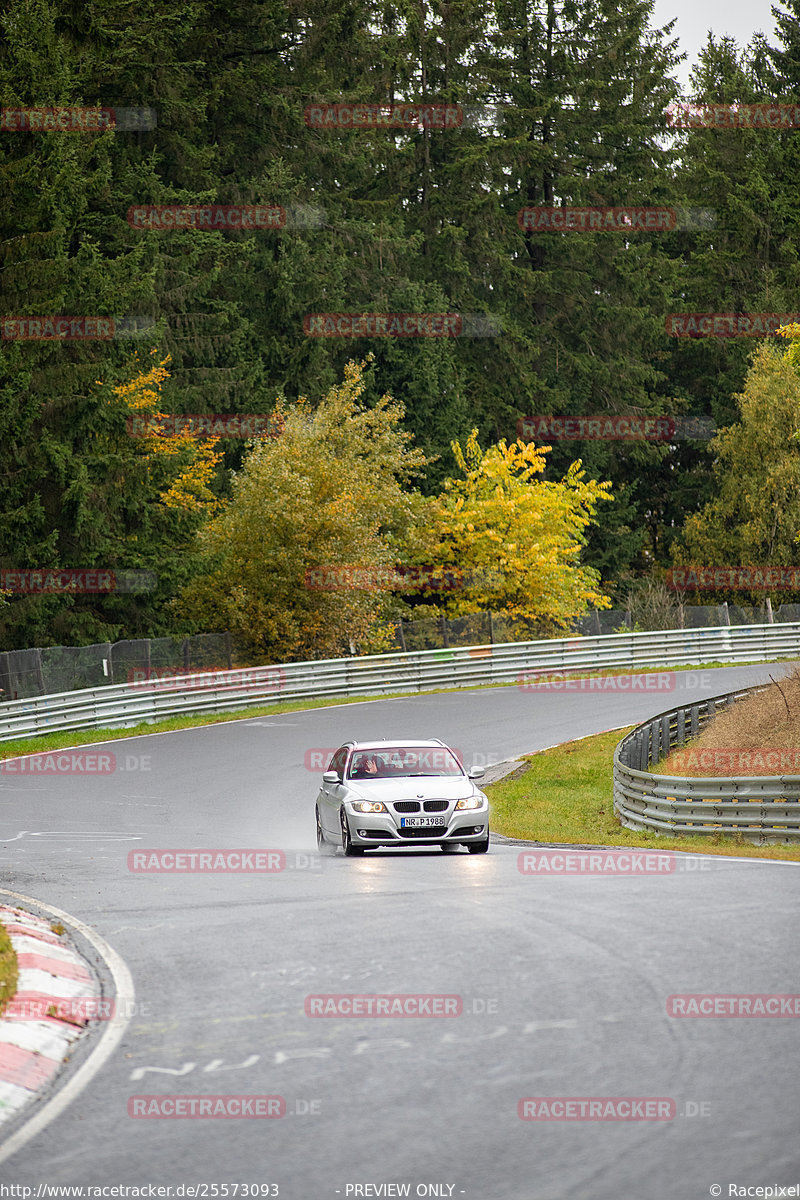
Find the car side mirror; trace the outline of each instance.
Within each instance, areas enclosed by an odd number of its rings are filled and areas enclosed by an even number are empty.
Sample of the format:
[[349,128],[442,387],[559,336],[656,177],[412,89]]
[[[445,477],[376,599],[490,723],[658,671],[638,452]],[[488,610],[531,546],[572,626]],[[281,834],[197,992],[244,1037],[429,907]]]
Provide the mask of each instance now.
[[328,770],[323,772],[322,779],[324,783],[339,783],[340,779],[338,774],[336,771]]
[[479,779],[483,777],[485,773],[484,767],[477,766],[470,769],[468,773],[468,778],[473,779]]

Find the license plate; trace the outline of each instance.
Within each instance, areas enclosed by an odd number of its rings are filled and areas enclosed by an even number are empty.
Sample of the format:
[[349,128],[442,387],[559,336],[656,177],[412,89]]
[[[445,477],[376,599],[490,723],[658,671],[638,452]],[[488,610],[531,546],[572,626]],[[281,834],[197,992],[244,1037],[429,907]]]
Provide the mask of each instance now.
[[429,817],[419,817],[401,818],[401,828],[436,827],[447,825],[445,816],[431,816]]

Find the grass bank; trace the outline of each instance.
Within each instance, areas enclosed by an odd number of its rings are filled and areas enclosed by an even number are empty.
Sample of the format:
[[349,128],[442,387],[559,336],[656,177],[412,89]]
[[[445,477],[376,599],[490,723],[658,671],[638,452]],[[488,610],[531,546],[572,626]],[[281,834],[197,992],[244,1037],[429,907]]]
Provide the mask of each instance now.
[[653,773],[681,775],[687,777],[722,777],[800,775],[800,668],[771,686],[764,692],[740,701],[716,715],[705,727],[700,735],[651,768]]
[[4,926],[0,923],[0,1016],[8,1002],[16,994],[18,982],[18,967],[17,958],[9,936]]

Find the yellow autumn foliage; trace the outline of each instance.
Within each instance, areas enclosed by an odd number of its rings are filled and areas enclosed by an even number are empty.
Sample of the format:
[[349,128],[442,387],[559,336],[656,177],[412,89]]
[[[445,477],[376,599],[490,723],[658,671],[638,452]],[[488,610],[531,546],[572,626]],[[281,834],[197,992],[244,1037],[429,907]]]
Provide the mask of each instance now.
[[598,572],[580,563],[585,531],[594,518],[599,503],[612,499],[609,483],[586,479],[580,461],[573,462],[561,481],[542,480],[550,447],[519,441],[509,445],[504,440],[482,452],[474,429],[463,449],[457,441],[451,447],[464,478],[448,480],[432,511],[433,563],[451,574],[457,585],[443,593],[443,606],[450,617],[489,609],[527,618],[545,626],[564,627],[591,606],[609,608],[611,603],[602,591]]
[[[159,493],[160,503],[167,507],[187,512],[211,514],[219,508],[220,502],[209,487],[223,452],[217,450],[218,438],[198,438],[186,431],[173,435],[151,434],[141,438],[142,449],[149,461],[150,475],[165,468],[168,474],[176,472],[169,485]],[[131,380],[113,388],[113,395],[123,401],[132,414],[145,414],[156,421],[166,416],[161,410],[161,387],[170,374],[166,367],[170,360],[168,356],[146,369],[136,362],[137,372]]]

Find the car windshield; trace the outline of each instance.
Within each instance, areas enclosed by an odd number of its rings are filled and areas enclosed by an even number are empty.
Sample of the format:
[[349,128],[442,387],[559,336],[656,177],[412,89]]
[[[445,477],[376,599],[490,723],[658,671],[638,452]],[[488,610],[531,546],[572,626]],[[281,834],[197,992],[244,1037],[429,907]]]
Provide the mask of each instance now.
[[353,753],[350,764],[348,779],[371,779],[403,778],[423,776],[441,776],[456,777],[464,774],[453,752],[442,746],[405,746],[401,747],[384,747],[374,750],[360,750]]

